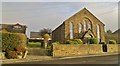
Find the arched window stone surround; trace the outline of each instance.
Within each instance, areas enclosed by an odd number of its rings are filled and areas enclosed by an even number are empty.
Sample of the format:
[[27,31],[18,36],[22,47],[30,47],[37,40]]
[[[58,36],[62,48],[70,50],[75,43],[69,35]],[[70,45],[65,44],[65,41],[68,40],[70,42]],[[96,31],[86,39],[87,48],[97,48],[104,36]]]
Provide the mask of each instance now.
[[84,20],[84,31],[88,30],[87,29],[87,26],[86,28],[87,24],[86,20]]
[[92,29],[92,25],[90,20],[88,23],[88,29],[92,30],[90,29]]
[[[91,29],[92,31],[93,27],[93,24],[91,19],[87,17],[84,17],[83,22],[86,21],[86,26],[84,26],[84,30],[87,29],[85,30]],[[84,25],[85,25],[85,24],[84,23]]]
[[97,35],[98,40],[99,42],[101,38],[101,34],[100,29],[101,29],[99,24],[96,25]]
[[81,33],[81,32],[83,28],[83,27],[82,23],[79,23],[79,33]]
[[74,26],[72,22],[70,22],[70,39],[73,39],[74,35]]

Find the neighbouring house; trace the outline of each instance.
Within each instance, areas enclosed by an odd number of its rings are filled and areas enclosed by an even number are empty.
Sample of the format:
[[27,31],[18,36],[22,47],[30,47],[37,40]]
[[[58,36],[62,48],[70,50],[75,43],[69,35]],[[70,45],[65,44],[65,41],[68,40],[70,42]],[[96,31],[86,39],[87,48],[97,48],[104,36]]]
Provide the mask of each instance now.
[[120,40],[119,42],[120,38],[120,27],[119,29],[112,33],[112,34],[116,39],[117,43],[120,44]]
[[105,38],[104,35],[105,33],[104,28],[105,24],[104,24],[96,17],[89,11],[85,8],[81,10],[66,20],[59,26],[54,30],[52,32],[52,39],[53,43],[55,41],[60,41],[58,42],[63,43],[67,40],[74,39],[82,39],[84,43],[85,42],[86,42],[87,39],[92,37],[94,38],[98,38],[99,42],[105,42]]
[[7,32],[18,33],[22,33],[26,34],[26,30],[27,26],[26,25],[22,25],[18,23],[16,24],[0,24],[0,32]]
[[33,39],[43,39],[42,36],[41,37],[39,32],[30,32],[30,38]]
[[[42,39],[43,40],[44,39],[40,34],[39,32],[30,32],[30,38],[33,39]],[[51,39],[51,35],[49,39],[50,41]]]
[[114,40],[118,43],[116,44],[120,44],[120,28],[118,29],[112,33],[110,34],[106,32],[105,35],[106,43],[109,43],[109,40]]

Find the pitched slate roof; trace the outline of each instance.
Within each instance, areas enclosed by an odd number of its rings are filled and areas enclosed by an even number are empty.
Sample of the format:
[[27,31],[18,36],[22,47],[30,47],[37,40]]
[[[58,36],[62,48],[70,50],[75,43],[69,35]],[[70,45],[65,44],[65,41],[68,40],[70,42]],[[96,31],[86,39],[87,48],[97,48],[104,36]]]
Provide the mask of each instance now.
[[40,36],[39,32],[30,32],[30,38],[42,38],[42,36]]
[[105,26],[105,24],[100,21],[95,15],[92,15],[94,14],[90,12],[87,8],[83,8],[83,9],[79,11],[73,15],[71,16],[67,19],[65,21],[78,14],[83,11],[87,11],[89,13],[94,17],[101,23]]
[[18,23],[17,24],[0,24],[1,25],[2,25],[2,28],[9,26],[13,26],[17,25],[26,27],[27,29],[27,26],[26,25],[22,25]]
[[[26,30],[27,26],[26,25],[22,25],[18,23],[16,24],[0,24],[0,31],[3,32],[7,32],[20,33],[26,33]],[[18,27],[17,30],[15,26],[20,26],[22,28],[19,29]]]

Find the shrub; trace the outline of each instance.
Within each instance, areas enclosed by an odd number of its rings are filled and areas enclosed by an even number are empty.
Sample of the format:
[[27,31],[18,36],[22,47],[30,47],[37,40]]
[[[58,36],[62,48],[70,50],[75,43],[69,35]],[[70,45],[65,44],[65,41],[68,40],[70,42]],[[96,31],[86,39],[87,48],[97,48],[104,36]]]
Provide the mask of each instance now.
[[29,38],[27,38],[27,40],[26,44],[30,43],[29,42]]
[[72,43],[73,44],[78,44],[78,42],[73,40]]
[[2,34],[2,51],[8,51],[9,50],[14,51],[15,49],[18,45],[22,45],[22,47],[25,47],[26,43],[26,36],[23,34],[19,33],[0,33],[1,34]]
[[114,40],[109,40],[109,44],[116,44],[116,41]]
[[51,45],[49,45],[48,44],[47,49],[51,49]]
[[90,38],[89,41],[90,44],[98,44],[98,39],[96,38]]
[[115,35],[111,34],[113,35],[105,34],[105,40],[107,44],[109,44],[109,40],[115,40],[117,44],[118,43],[119,43],[120,38],[119,38],[118,34]]
[[60,43],[56,41],[56,42],[51,43],[55,45],[57,44],[61,44]]
[[12,59],[16,59],[17,57],[17,52],[15,51],[7,51],[5,55],[7,57],[5,58]]
[[81,39],[74,39],[75,42],[76,40],[77,44],[83,44],[83,43]]
[[66,44],[82,44],[83,43],[81,39],[74,39],[72,40],[68,40],[67,39]]
[[69,44],[73,44],[73,41],[69,40],[68,40],[64,43]]
[[23,54],[26,50],[26,49],[22,44],[20,45],[19,45],[15,47],[15,51],[19,52],[23,52]]

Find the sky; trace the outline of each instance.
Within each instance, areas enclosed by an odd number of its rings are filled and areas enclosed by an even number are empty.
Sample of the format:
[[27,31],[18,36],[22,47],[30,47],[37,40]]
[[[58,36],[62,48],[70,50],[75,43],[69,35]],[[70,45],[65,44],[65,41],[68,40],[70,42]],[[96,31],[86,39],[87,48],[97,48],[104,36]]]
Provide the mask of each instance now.
[[118,2],[120,0],[0,0],[3,2],[29,2],[27,1],[32,2]]
[[[18,23],[27,25],[27,36],[29,37],[31,31],[33,31],[37,32],[44,28],[49,28],[53,30],[62,23],[68,18],[76,13],[85,7],[86,8],[105,24],[105,31],[111,29],[113,32],[118,29],[118,2],[2,2],[2,21],[0,22],[5,23]],[[1,8],[1,4],[0,6]]]

